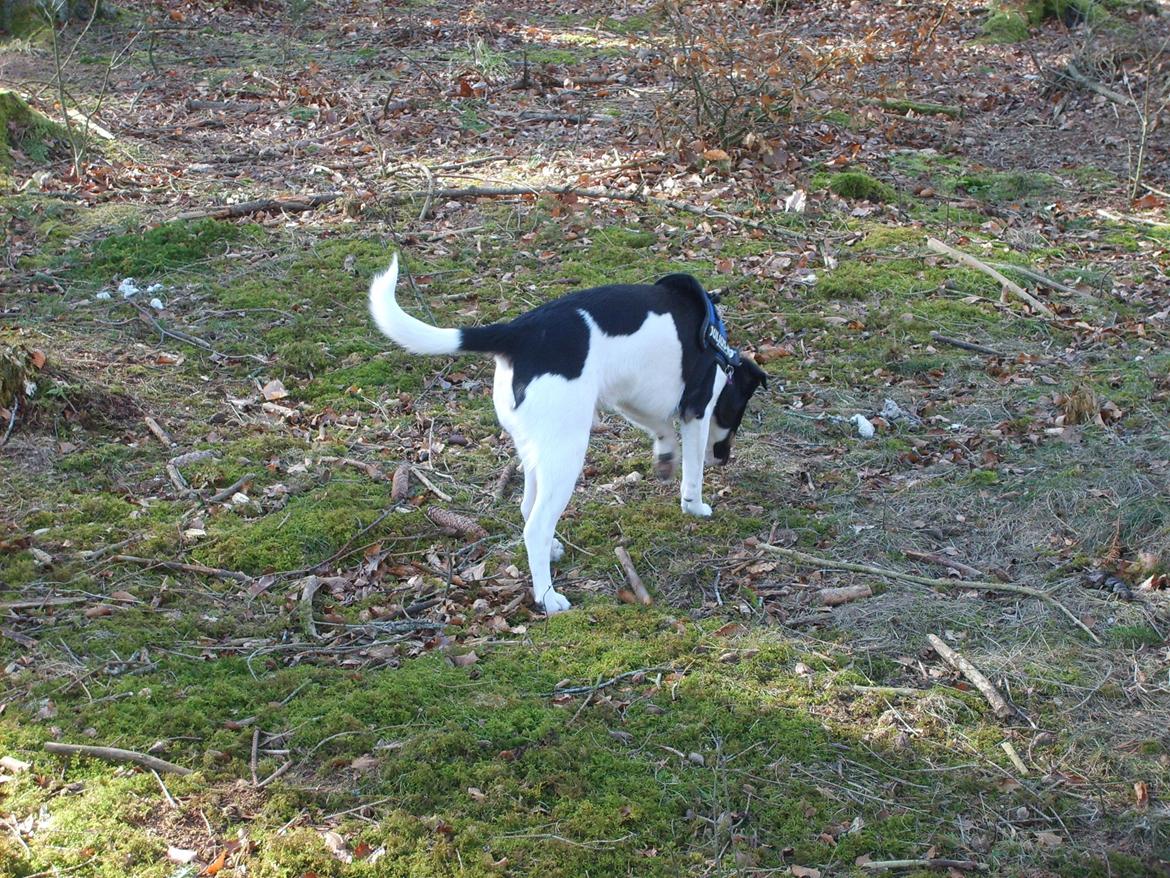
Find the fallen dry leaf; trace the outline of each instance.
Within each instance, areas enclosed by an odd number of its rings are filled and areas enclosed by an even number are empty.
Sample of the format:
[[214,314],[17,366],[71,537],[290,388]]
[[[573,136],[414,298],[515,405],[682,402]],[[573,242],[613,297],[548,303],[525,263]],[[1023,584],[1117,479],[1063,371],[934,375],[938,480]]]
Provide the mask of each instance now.
[[216,859],[199,873],[203,876],[214,876],[223,868],[226,858],[226,850],[222,850]]

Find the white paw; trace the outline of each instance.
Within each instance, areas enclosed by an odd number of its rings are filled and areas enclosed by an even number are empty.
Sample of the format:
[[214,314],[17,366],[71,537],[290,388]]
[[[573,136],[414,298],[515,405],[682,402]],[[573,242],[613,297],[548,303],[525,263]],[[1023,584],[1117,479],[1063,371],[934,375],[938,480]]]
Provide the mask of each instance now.
[[691,500],[683,500],[681,505],[683,512],[694,516],[706,518],[712,516],[712,507],[704,502]]
[[562,559],[565,553],[564,545],[558,539],[554,538],[552,542],[550,554],[550,560],[555,563]]
[[545,593],[543,599],[538,599],[537,603],[541,604],[546,614],[551,615],[569,610],[571,605],[567,598],[553,589],[551,589]]

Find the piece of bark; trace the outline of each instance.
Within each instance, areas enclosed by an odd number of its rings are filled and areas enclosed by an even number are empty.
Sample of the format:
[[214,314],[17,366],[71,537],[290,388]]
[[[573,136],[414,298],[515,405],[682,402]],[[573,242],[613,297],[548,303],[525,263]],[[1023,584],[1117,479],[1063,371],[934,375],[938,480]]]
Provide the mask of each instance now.
[[856,600],[871,597],[873,593],[868,585],[862,584],[841,587],[823,588],[816,593],[816,597],[819,603],[825,606],[835,606]]
[[1034,296],[993,268],[975,257],[951,247],[939,240],[928,236],[927,241],[928,248],[938,253],[945,255],[962,264],[988,275],[998,282],[1005,293],[1010,293],[1025,302],[1038,312],[1048,317],[1055,317],[1054,311]]
[[240,203],[192,209],[178,214],[176,220],[186,220],[206,218],[223,219],[245,216],[257,213],[277,211],[282,212],[293,212],[308,211],[329,203],[341,197],[343,193],[333,192],[303,196],[263,199]]
[[996,716],[1002,720],[1010,719],[1018,716],[1018,710],[1010,704],[992,683],[977,667],[934,634],[928,634],[927,638],[933,648],[948,665],[963,674],[980,692],[991,706]]
[[631,589],[639,604],[646,606],[652,605],[653,601],[641,580],[625,547],[617,546],[614,550],[624,572]]
[[493,498],[498,502],[503,500],[511,481],[515,476],[517,468],[515,462],[509,462],[501,473],[493,490]]
[[191,769],[142,753],[118,748],[50,742],[44,744],[45,751],[66,755],[84,755],[115,762],[130,762],[159,772],[189,775],[193,773]]
[[920,869],[951,869],[961,871],[988,871],[988,865],[976,861],[941,858],[924,858],[920,859],[892,860],[878,861],[872,860],[861,864],[861,868],[868,871],[878,871]]

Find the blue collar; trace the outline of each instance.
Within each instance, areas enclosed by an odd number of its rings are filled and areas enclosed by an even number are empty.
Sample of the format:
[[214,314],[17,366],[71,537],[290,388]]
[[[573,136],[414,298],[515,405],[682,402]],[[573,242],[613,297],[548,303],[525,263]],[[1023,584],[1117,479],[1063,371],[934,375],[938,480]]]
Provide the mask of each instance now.
[[705,346],[709,344],[714,350],[721,367],[727,370],[733,369],[741,364],[741,356],[739,351],[731,347],[727,339],[727,331],[712,296],[705,295],[707,311],[704,322],[703,341]]

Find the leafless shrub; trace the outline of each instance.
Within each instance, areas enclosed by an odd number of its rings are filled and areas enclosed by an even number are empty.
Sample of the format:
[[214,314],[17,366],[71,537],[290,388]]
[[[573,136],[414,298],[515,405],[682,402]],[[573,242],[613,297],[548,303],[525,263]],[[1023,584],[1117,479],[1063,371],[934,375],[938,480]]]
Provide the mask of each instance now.
[[[775,19],[755,14],[749,6],[726,4],[681,4],[668,1],[664,6],[664,42],[669,42],[667,65],[670,89],[658,110],[659,127],[666,141],[682,140],[726,148],[739,145],[751,137],[764,137],[810,105],[827,103],[827,94],[813,92],[814,85],[831,73],[848,67],[849,55],[841,50],[817,51],[795,38],[788,28],[777,26]],[[728,22],[735,15],[744,20]]]

